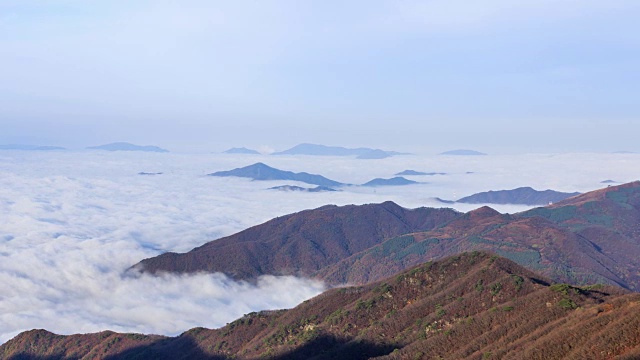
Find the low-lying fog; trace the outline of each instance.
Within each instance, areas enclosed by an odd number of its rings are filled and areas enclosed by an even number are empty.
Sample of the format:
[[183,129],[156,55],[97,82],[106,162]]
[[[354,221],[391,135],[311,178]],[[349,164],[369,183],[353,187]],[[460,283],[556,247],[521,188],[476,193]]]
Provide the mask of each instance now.
[[[405,208],[450,206],[465,212],[480,205],[443,205],[432,198],[455,199],[481,191],[507,189],[523,186],[569,192],[583,192],[607,186],[599,182],[609,179],[625,182],[640,178],[640,154],[589,154],[482,156],[401,156],[380,160],[360,160],[339,157],[224,155],[220,154],[198,155],[115,152],[35,152],[3,151],[0,155],[0,344],[24,330],[43,328],[57,333],[90,332],[106,330],[176,335],[194,326],[219,327],[251,311],[292,307],[324,290],[323,284],[313,280],[290,277],[264,277],[256,284],[235,282],[220,274],[207,275],[122,278],[123,271],[140,260],[168,251],[184,252],[203,243],[285,214],[328,204],[360,204],[393,200]],[[265,190],[273,186],[288,184],[312,187],[311,185],[282,181],[261,182],[238,178],[206,177],[207,173],[249,165],[259,161],[282,170],[313,172],[344,183],[360,184],[377,177],[388,178],[405,169],[429,172],[444,172],[448,175],[406,177],[426,184],[379,188],[345,187],[339,192],[308,193]],[[501,212],[518,212],[527,206],[493,206]],[[138,175],[139,172],[163,173],[159,175]]]

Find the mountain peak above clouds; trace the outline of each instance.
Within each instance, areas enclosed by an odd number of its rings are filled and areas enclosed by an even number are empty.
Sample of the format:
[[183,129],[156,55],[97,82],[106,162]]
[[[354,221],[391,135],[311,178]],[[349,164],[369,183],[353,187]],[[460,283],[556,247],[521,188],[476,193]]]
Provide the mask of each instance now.
[[303,143],[286,150],[272,153],[272,155],[302,155],[325,156],[355,156],[360,159],[380,159],[397,155],[405,155],[407,154],[394,151],[386,151],[378,149],[368,148],[349,148],[337,146],[329,146],[317,144]]
[[443,152],[438,155],[449,155],[468,156],[486,155],[488,154],[484,153],[478,151],[466,149],[455,149],[457,150],[452,150]]
[[536,205],[546,205],[550,203],[554,203],[581,194],[577,192],[571,193],[560,192],[551,190],[538,191],[530,187],[521,187],[510,190],[503,190],[482,192],[461,198],[455,201],[459,203],[478,204],[513,204]]
[[479,250],[495,252],[555,280],[574,283],[599,282],[618,285],[630,289],[640,289],[640,275],[635,271],[640,253],[640,234],[636,226],[640,220],[640,181],[580,195],[550,206],[535,208],[518,214],[502,214],[486,206],[464,214],[448,209],[433,209],[423,208],[408,210],[391,203],[341,207],[330,206],[301,212],[278,218],[231,236],[208,243],[185,254],[168,253],[142,261],[136,268],[153,273],[165,271],[174,272],[220,271],[241,280],[263,274],[283,275],[290,274],[313,276],[335,285],[341,283],[366,284],[420,263],[466,251]]
[[327,178],[320,175],[312,174],[304,172],[295,173],[290,171],[284,171],[269,166],[261,162],[227,171],[220,171],[208,174],[208,176],[225,177],[238,177],[249,178],[253,180],[265,181],[270,180],[289,180],[298,181],[311,184],[329,187],[347,185]]
[[7,145],[0,145],[0,150],[11,150],[34,151],[46,151],[63,150],[67,149],[63,147],[53,146],[29,145],[21,144],[9,144]]
[[249,154],[255,155],[259,155],[260,153],[258,151],[244,147],[235,147],[227,150],[222,153],[231,154],[246,154],[251,155]]
[[118,151],[132,151],[153,152],[157,152],[162,153],[169,152],[168,150],[155,146],[150,145],[142,146],[129,143],[125,142],[115,142],[111,143],[97,146],[87,147],[87,149],[95,150]]

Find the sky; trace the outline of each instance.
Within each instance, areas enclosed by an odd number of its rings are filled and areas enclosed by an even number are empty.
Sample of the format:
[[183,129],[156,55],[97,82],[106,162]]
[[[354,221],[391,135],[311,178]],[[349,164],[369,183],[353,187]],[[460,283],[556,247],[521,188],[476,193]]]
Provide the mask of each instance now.
[[[460,211],[468,211],[484,204],[441,204],[434,197],[453,200],[481,191],[511,189],[522,186],[568,192],[584,192],[604,187],[601,181],[629,182],[640,178],[640,154],[546,154],[467,156],[400,156],[377,160],[361,160],[349,157],[242,155],[120,152],[56,152],[0,151],[0,315],[0,345],[22,331],[43,328],[59,334],[95,332],[104,330],[175,335],[197,326],[217,328],[250,312],[271,309],[290,308],[326,289],[320,281],[305,278],[265,276],[256,284],[234,281],[221,274],[199,274],[188,276],[126,276],[126,270],[143,259],[169,251],[184,252],[208,242],[286,214],[331,204],[340,205],[378,203],[391,200],[406,208],[451,206]],[[278,185],[312,186],[288,181],[252,181],[242,178],[204,176],[209,173],[248,165],[260,161],[282,170],[316,173],[344,183],[361,184],[378,177],[385,178],[406,169],[447,174],[430,176],[408,176],[421,184],[377,188],[349,186],[334,192],[308,193],[267,190]],[[513,213],[532,208],[520,205],[490,205],[499,211]],[[141,172],[163,173],[153,176],[137,175]]]
[[3,0],[0,4],[0,144],[16,143],[80,148],[117,141],[156,145],[178,152],[217,152],[233,146],[282,150],[303,142],[348,146],[364,146],[431,153],[466,147],[493,153],[526,152],[583,152],[640,151],[636,136],[640,131],[640,71],[640,2],[633,0],[545,0],[297,1],[160,1]]

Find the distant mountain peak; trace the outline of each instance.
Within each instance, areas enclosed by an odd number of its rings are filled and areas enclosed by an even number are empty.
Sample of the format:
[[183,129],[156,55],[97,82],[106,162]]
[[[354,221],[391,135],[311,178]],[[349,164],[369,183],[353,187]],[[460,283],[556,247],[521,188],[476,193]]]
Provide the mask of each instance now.
[[259,155],[260,153],[258,151],[244,147],[235,147],[227,150],[222,153],[231,154],[248,154]]
[[403,177],[394,177],[389,179],[379,178],[374,179],[366,183],[361,185],[362,186],[370,187],[385,186],[401,186],[415,184],[420,183],[412,180],[409,180]]
[[484,153],[478,151],[466,149],[455,149],[457,150],[452,150],[443,152],[438,155],[450,155],[469,156],[486,155],[488,154]]
[[477,204],[507,204],[538,205],[546,205],[560,201],[581,194],[577,192],[571,193],[558,192],[551,190],[538,191],[530,187],[521,187],[511,190],[493,190],[478,193],[458,199],[456,202],[460,203]]
[[306,173],[306,172],[295,173],[290,171],[284,171],[269,166],[261,162],[258,162],[248,166],[227,171],[220,171],[209,174],[209,176],[228,177],[232,176],[264,181],[269,180],[289,180],[298,181],[310,184],[330,187],[347,185],[327,178],[320,175]]
[[317,144],[306,143],[302,143],[286,150],[272,153],[272,155],[302,155],[325,156],[355,156],[360,159],[379,159],[397,155],[402,155],[405,154],[393,151],[386,151],[378,149],[366,148],[349,148],[337,146],[329,146]]
[[340,191],[326,186],[317,186],[313,188],[306,188],[298,186],[290,185],[282,185],[280,186],[272,187],[267,190],[275,190],[291,192],[308,192],[312,193],[321,192],[333,192]]
[[277,170],[274,168],[269,166],[262,162],[258,162],[248,166],[250,168],[252,167],[264,169],[270,169]]
[[66,150],[66,148],[54,146],[29,145],[21,144],[10,144],[6,145],[0,145],[0,150],[12,150],[35,151],[47,151],[62,150]]
[[446,173],[438,172],[424,172],[407,169],[401,172],[394,174],[397,176],[411,176],[430,175],[428,176],[437,175],[446,175]]
[[168,150],[155,146],[150,145],[142,146],[129,143],[125,142],[115,142],[111,143],[97,146],[87,147],[87,149],[97,150],[116,151],[132,151],[155,152],[169,152]]
[[488,206],[482,206],[482,207],[472,210],[468,213],[471,219],[489,218],[492,217],[497,216],[501,216],[502,214],[496,210]]

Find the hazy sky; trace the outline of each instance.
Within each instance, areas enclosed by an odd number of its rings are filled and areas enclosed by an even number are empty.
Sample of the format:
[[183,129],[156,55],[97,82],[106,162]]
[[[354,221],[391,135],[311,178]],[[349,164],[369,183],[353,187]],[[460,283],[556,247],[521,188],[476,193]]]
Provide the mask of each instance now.
[[640,151],[636,135],[640,133],[640,3],[636,0],[518,0],[324,1],[165,1],[3,0],[0,4],[0,142],[81,147],[115,141],[160,145],[175,151],[221,151],[230,146],[267,147],[282,149],[304,142],[410,150],[422,148],[439,152],[461,147],[487,151]]

